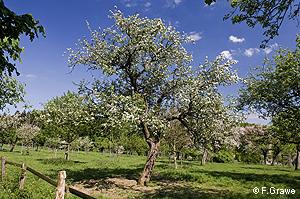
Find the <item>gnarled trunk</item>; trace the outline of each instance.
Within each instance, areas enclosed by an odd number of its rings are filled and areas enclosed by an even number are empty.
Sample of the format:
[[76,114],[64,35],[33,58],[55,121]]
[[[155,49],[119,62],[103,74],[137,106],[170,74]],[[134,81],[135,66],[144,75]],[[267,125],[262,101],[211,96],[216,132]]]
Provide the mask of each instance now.
[[145,183],[149,182],[151,177],[152,172],[154,167],[155,162],[158,155],[159,151],[160,142],[158,141],[154,142],[156,141],[148,140],[150,141],[147,141],[150,146],[150,150],[148,154],[147,160],[142,173],[138,180],[138,185],[143,186],[145,185]]

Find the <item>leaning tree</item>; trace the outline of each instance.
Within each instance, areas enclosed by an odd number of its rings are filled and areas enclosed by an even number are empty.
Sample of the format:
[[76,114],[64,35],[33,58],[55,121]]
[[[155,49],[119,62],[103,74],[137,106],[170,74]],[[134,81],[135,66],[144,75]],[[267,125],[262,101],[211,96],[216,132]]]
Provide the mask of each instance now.
[[[138,181],[138,185],[143,185],[150,180],[155,161],[158,155],[161,138],[170,121],[175,120],[184,121],[188,116],[202,114],[201,109],[196,101],[200,98],[212,101],[218,86],[237,80],[237,75],[230,69],[234,61],[225,60],[220,55],[213,63],[206,60],[205,64],[198,67],[190,67],[192,58],[182,46],[189,41],[187,36],[177,31],[171,26],[166,26],[161,19],[155,19],[141,18],[138,14],[126,17],[119,10],[112,12],[112,18],[116,21],[113,26],[102,31],[91,31],[91,39],[84,39],[80,41],[77,49],[69,49],[69,66],[85,65],[92,70],[100,70],[102,74],[101,79],[95,80],[91,85],[82,83],[80,89],[88,95],[97,112],[94,116],[103,119],[102,128],[116,128],[125,124],[143,135],[149,147],[148,155],[144,169]],[[179,91],[183,89],[188,89],[185,93]],[[184,85],[191,85],[188,88]],[[206,78],[205,74],[210,74]],[[171,113],[171,109],[176,110]]]

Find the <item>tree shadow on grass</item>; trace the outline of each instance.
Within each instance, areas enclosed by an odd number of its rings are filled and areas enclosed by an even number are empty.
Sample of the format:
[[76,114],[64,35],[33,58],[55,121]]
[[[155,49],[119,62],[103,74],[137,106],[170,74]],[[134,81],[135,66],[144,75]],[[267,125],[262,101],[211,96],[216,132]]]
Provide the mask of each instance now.
[[155,192],[150,193],[146,193],[137,198],[140,198],[138,199],[159,198],[166,198],[171,199],[169,198],[180,199],[270,199],[279,198],[283,199],[288,198],[296,199],[299,198],[299,195],[279,195],[257,194],[257,195],[253,193],[249,189],[249,193],[245,193],[231,192],[227,190],[211,189],[206,189],[194,188],[187,186],[168,186],[168,187],[156,190]]
[[38,159],[36,160],[44,164],[53,164],[58,165],[62,164],[64,165],[79,164],[87,163],[88,162],[84,162],[75,160],[66,160],[63,158],[50,158],[46,159]]
[[300,180],[295,176],[291,176],[286,174],[265,174],[245,173],[225,172],[213,171],[201,171],[212,176],[217,177],[228,177],[233,179],[234,180],[244,180],[246,181],[269,182],[277,184],[278,183],[284,184],[290,187],[300,184]]
[[73,182],[84,181],[92,179],[95,180],[102,180],[108,178],[121,177],[132,180],[137,180],[139,176],[139,175],[143,169],[142,165],[140,168],[135,168],[131,169],[125,168],[88,168],[81,170],[75,170],[67,169],[66,171],[69,179]]
[[277,167],[278,166],[274,166],[268,165],[267,168],[264,164],[265,167],[253,166],[242,166],[241,168],[249,170],[271,170],[278,171],[289,172],[294,171],[294,169],[290,167],[286,166],[285,166],[281,168]]

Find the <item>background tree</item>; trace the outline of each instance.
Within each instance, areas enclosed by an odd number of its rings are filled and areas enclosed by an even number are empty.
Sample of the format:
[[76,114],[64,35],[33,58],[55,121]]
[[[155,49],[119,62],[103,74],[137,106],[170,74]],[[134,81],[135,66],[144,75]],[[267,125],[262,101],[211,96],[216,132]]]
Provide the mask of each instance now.
[[177,159],[179,159],[180,153],[184,147],[186,147],[192,144],[191,136],[190,135],[185,128],[178,120],[175,120],[170,122],[169,127],[166,131],[164,135],[164,141],[169,145],[169,149],[171,150],[174,163],[175,170],[178,166],[177,162]]
[[193,142],[198,149],[202,149],[202,159],[201,163],[204,165],[208,155],[208,150],[220,148],[225,139],[229,134],[231,130],[237,123],[239,114],[232,112],[234,111],[231,106],[225,106],[223,98],[219,90],[220,86],[228,86],[238,81],[238,77],[235,71],[231,71],[232,64],[236,63],[233,61],[227,60],[227,62],[223,56],[219,56],[214,60],[210,62],[207,58],[204,63],[205,64],[199,66],[198,70],[195,70],[182,87],[178,88],[175,93],[174,102],[172,105],[174,110],[170,117],[171,119],[175,119],[181,122],[181,123],[188,131],[191,134]]
[[80,136],[85,134],[90,121],[93,121],[93,116],[84,102],[84,98],[69,91],[62,96],[54,98],[46,103],[44,107],[44,110],[41,115],[41,119],[45,122],[46,128],[50,128],[54,130],[56,136],[67,142],[66,159],[69,160],[69,144],[74,140]]
[[245,80],[245,87],[241,89],[240,100],[240,107],[244,107],[246,109],[252,109],[258,112],[262,117],[271,117],[273,124],[277,129],[278,137],[281,137],[283,141],[287,141],[296,145],[296,148],[300,149],[299,130],[300,93],[300,47],[300,38],[297,36],[297,46],[294,51],[286,49],[280,49],[276,54],[272,60],[266,60],[264,67],[258,67],[259,71],[257,74],[252,74]]
[[[27,122],[24,122],[20,127],[16,129],[16,134],[18,138],[18,140],[20,140],[22,144],[22,150],[23,150],[23,146],[26,146],[26,153],[29,154],[29,146],[33,144],[33,140],[38,134],[40,130],[37,126],[34,126],[34,125]],[[24,152],[22,151],[21,151],[22,154]]]
[[[229,2],[233,10],[230,13],[224,16],[225,20],[230,18],[233,23],[238,23],[245,22],[249,27],[253,27],[258,24],[265,30],[263,34],[266,38],[262,42],[261,47],[265,48],[268,42],[279,34],[279,30],[284,20],[288,18],[290,20],[298,20],[300,8],[300,0],[238,0],[233,0]],[[205,0],[205,3],[209,5],[216,2],[216,0]]]
[[19,140],[18,134],[17,133],[17,129],[21,127],[26,121],[27,120],[26,113],[25,111],[21,113],[18,111],[13,115],[2,115],[0,118],[0,129],[2,145],[3,143],[7,143],[11,145],[10,151],[11,153],[14,149],[16,145]]
[[295,169],[296,171],[299,167],[300,163],[300,126],[299,122],[300,118],[300,109],[294,109],[294,108],[279,113],[272,119],[273,125],[273,129],[279,138],[285,143],[295,144],[296,148],[296,157],[294,161]]
[[0,73],[0,111],[3,111],[6,106],[9,105],[15,105],[15,104],[20,102],[24,102],[24,100],[23,98],[25,93],[24,90],[24,85],[20,83],[14,78],[3,74],[2,76]]

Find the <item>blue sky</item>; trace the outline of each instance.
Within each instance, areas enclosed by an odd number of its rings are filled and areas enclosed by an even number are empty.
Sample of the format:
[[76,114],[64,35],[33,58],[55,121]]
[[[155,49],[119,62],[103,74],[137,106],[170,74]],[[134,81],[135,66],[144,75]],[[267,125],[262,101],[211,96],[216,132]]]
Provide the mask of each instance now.
[[[259,49],[259,45],[263,38],[262,33],[262,29],[258,27],[253,29],[243,24],[238,24],[232,25],[229,20],[223,22],[223,16],[230,11],[229,3],[225,0],[220,0],[212,6],[205,6],[204,0],[198,0],[194,1],[188,0],[105,0],[31,0],[21,1],[5,0],[6,6],[19,14],[30,13],[43,25],[46,31],[46,38],[41,37],[32,42],[22,36],[21,45],[26,49],[22,55],[22,63],[17,63],[17,67],[21,75],[18,80],[26,84],[26,100],[35,108],[41,108],[42,104],[53,97],[61,95],[68,90],[77,90],[77,86],[72,83],[77,82],[83,79],[90,79],[92,74],[83,67],[77,67],[71,74],[67,64],[67,56],[63,56],[67,48],[74,47],[76,42],[84,36],[88,36],[88,30],[85,22],[88,21],[93,29],[105,28],[113,24],[112,20],[108,18],[109,12],[116,6],[126,15],[139,13],[150,18],[162,18],[165,23],[170,23],[180,31],[188,34],[196,40],[195,44],[191,44],[186,47],[189,52],[193,54],[194,64],[200,64],[207,55],[211,60],[221,52],[230,59],[238,60],[238,64],[235,67],[243,78],[249,72],[249,68],[262,64],[263,60],[266,56],[271,57],[274,52],[279,46],[291,48],[295,48],[295,39],[299,29],[295,21],[287,21],[283,25],[280,31],[280,35],[269,43],[270,47],[267,49]],[[223,94],[236,94],[239,86],[234,86],[227,89],[223,89]],[[264,122],[259,120],[255,114],[251,114],[248,119],[249,122]]]

